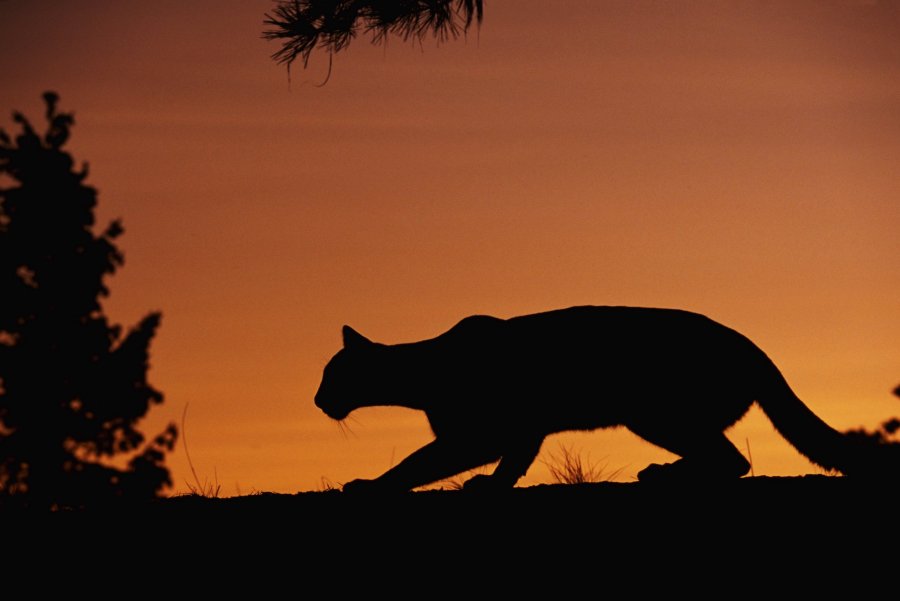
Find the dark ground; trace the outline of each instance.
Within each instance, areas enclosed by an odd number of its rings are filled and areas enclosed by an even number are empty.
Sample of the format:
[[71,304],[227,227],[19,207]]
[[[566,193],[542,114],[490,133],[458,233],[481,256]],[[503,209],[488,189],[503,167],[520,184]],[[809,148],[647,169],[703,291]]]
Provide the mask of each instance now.
[[116,574],[133,575],[142,583],[176,595],[183,585],[206,596],[234,596],[239,586],[254,598],[268,598],[286,591],[326,590],[340,599],[359,591],[386,596],[484,598],[483,585],[505,600],[512,589],[531,600],[537,587],[551,587],[552,597],[607,596],[625,586],[629,597],[665,596],[718,598],[768,595],[813,597],[813,590],[833,597],[840,590],[857,597],[880,591],[895,597],[900,524],[896,489],[886,484],[840,477],[809,476],[784,478],[754,477],[718,485],[665,486],[612,483],[534,486],[488,496],[458,491],[415,492],[388,497],[354,496],[337,491],[258,495],[221,499],[178,496],[143,505],[41,515],[1,513],[7,555],[20,565],[34,565],[56,556],[83,582],[93,587],[95,565],[116,566]]
[[[607,482],[575,485],[540,485],[487,494],[455,490],[437,490],[382,496],[346,494],[336,490],[290,494],[262,493],[230,498],[207,498],[189,495],[166,498],[134,509],[141,512],[178,517],[199,513],[208,513],[220,516],[236,516],[251,513],[273,515],[311,512],[323,519],[352,519],[356,522],[366,522],[369,512],[398,519],[426,516],[462,517],[471,518],[502,509],[503,513],[490,518],[504,523],[523,510],[539,521],[562,520],[578,521],[598,513],[614,513],[637,519],[663,519],[671,513],[712,515],[721,512],[746,512],[762,519],[791,514],[811,515],[825,513],[850,519],[852,511],[865,509],[867,515],[879,509],[893,509],[900,490],[888,483],[834,476],[809,475],[794,477],[750,477],[728,482],[682,485],[667,485]],[[566,516],[553,512],[566,507]]]
[[561,543],[591,537],[624,542],[640,539],[732,536],[749,544],[796,537],[799,545],[821,536],[851,536],[863,541],[884,537],[900,542],[900,512],[897,488],[883,483],[840,477],[814,475],[799,477],[753,477],[725,483],[683,486],[650,486],[638,483],[605,483],[574,485],[541,485],[488,495],[459,491],[427,491],[386,496],[360,496],[334,491],[287,494],[266,493],[233,498],[211,499],[192,496],[173,497],[124,512],[153,522],[190,523],[196,525],[228,523],[232,529],[265,527],[284,536],[350,541],[408,536],[433,541],[462,538],[498,542],[528,536]]
[[144,505],[90,510],[59,514],[60,521],[100,519],[113,516],[197,522],[227,520],[233,524],[275,522],[286,529],[297,528],[323,529],[350,535],[360,530],[419,529],[424,522],[453,524],[461,528],[489,526],[519,530],[524,527],[554,531],[587,531],[610,532],[655,528],[696,529],[725,527],[736,530],[752,526],[766,530],[788,520],[793,527],[835,525],[857,529],[886,527],[881,520],[900,520],[899,488],[888,483],[821,475],[795,477],[747,477],[732,482],[682,485],[650,485],[638,483],[602,483],[571,485],[541,485],[488,494],[454,490],[438,490],[382,496],[346,494],[336,490],[290,494],[262,493],[230,498],[207,498],[191,495],[164,498]]

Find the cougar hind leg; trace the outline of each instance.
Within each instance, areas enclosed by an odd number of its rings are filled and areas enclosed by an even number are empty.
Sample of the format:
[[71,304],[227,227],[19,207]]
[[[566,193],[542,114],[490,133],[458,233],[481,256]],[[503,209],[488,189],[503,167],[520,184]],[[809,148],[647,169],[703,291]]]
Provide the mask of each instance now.
[[669,464],[652,464],[638,473],[638,479],[643,482],[674,481],[708,481],[740,478],[750,470],[750,464],[722,432],[706,433],[683,431],[672,434],[673,430],[649,429],[631,430],[648,441],[682,457]]

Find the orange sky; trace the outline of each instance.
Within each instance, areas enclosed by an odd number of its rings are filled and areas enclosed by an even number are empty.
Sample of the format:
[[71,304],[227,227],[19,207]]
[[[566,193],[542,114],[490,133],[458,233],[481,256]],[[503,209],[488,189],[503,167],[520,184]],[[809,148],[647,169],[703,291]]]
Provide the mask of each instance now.
[[[371,46],[362,38],[336,58],[331,81],[318,89],[328,64],[320,55],[306,72],[295,67],[292,84],[268,57],[278,46],[259,39],[268,0],[212,0],[133,2],[7,0],[0,3],[0,123],[10,131],[9,111],[21,108],[39,122],[41,91],[55,89],[78,120],[69,149],[91,165],[90,182],[100,190],[100,217],[124,219],[126,266],[112,279],[107,311],[114,320],[130,325],[150,310],[163,310],[163,326],[153,343],[151,380],[167,397],[147,422],[151,432],[190,405],[187,435],[200,477],[218,477],[223,492],[315,490],[323,477],[335,482],[376,475],[430,438],[424,416],[401,408],[358,411],[348,438],[311,401],[325,362],[340,346],[340,326],[346,322],[380,342],[400,342],[432,337],[473,312],[507,316],[579,304],[619,304],[676,307],[702,312],[750,336],[775,360],[799,396],[835,427],[872,426],[900,410],[890,391],[900,380],[900,4],[871,2],[582,2],[488,1],[480,34],[448,44]],[[646,464],[669,456],[626,433],[599,432],[548,440],[545,451],[567,440],[629,481]],[[757,475],[814,472],[756,410],[730,433],[741,449],[749,438]],[[169,461],[179,491],[190,477],[181,445]],[[522,483],[548,482],[546,467],[537,462]]]

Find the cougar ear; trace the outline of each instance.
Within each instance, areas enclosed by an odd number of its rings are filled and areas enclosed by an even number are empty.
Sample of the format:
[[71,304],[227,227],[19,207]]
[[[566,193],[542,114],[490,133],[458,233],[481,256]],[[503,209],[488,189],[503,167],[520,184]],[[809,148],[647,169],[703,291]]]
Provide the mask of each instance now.
[[345,325],[342,330],[343,338],[344,348],[352,348],[372,344],[371,341],[359,333],[349,326]]

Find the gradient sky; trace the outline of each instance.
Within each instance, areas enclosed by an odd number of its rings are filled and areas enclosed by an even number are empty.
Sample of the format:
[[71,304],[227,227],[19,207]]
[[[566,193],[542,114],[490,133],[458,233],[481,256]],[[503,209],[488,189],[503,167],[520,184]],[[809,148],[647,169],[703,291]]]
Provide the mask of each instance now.
[[[291,492],[376,475],[431,438],[423,415],[404,409],[377,408],[358,411],[347,437],[311,401],[326,361],[340,347],[340,328],[345,322],[381,342],[403,342],[436,336],[468,314],[485,313],[504,317],[580,304],[617,304],[675,307],[699,311],[746,334],[776,361],[799,396],[835,427],[871,426],[900,411],[890,391],[900,378],[900,4],[892,2],[553,2],[488,0],[481,30],[455,42],[374,46],[360,38],[335,59],[333,76],[321,89],[328,62],[321,54],[291,78],[268,58],[278,47],[259,38],[269,0],[159,0],[152,2],[0,0],[0,124],[10,132],[13,108],[41,120],[43,90],[60,92],[62,110],[75,110],[77,123],[69,149],[92,166],[89,182],[100,190],[100,217],[124,219],[126,265],[111,281],[107,313],[128,326],[151,310],[163,311],[163,325],[153,343],[151,380],[167,397],[146,422],[151,433],[189,408],[186,436],[199,477],[218,480],[225,495],[256,490]],[[566,442],[630,480],[646,463],[671,457],[624,431],[549,438],[542,458]],[[816,469],[777,436],[756,409],[729,434],[742,450],[750,440],[755,474],[809,473]],[[191,479],[181,444],[169,460],[178,491]],[[548,482],[547,468],[538,461],[522,483]]]

